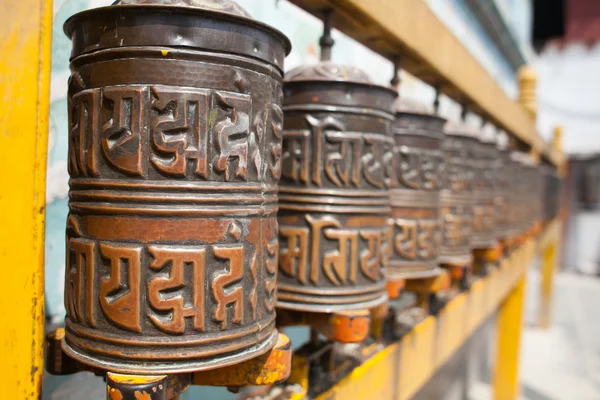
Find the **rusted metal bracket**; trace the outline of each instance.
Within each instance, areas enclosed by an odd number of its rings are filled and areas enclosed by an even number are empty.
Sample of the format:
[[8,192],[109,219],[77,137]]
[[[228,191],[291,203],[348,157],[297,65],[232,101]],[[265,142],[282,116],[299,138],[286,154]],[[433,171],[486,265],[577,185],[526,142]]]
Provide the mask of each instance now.
[[490,269],[494,267],[498,267],[504,255],[504,250],[503,246],[501,242],[497,242],[496,246],[491,248],[483,249],[477,249],[473,251],[474,260],[473,269],[474,274],[481,276],[485,276],[489,273]]
[[436,314],[441,307],[441,296],[451,288],[452,279],[449,271],[441,270],[438,274],[423,278],[407,280],[405,290],[408,292],[414,292],[417,296],[417,304],[427,312],[431,314]]
[[245,386],[250,386],[273,385],[286,380],[290,375],[292,364],[291,360],[292,356],[291,340],[285,335],[280,333],[276,345],[266,353],[253,359],[237,364],[222,368],[194,373],[192,381],[193,385],[204,386],[221,386],[233,388],[237,388]]
[[372,315],[378,316],[383,313],[386,314],[385,305],[376,307],[372,310],[357,310],[329,313],[313,313],[279,309],[277,313],[278,326],[296,326],[307,325],[320,334],[326,337],[328,340],[341,343],[359,343],[365,340],[369,334]]
[[167,393],[167,375],[152,376],[132,375],[126,375],[108,372],[106,378],[107,400],[168,400]]

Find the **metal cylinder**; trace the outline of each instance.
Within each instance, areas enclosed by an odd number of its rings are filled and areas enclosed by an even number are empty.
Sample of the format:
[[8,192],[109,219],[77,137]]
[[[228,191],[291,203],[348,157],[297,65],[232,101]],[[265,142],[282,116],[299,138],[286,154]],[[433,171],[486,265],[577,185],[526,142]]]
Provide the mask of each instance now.
[[512,234],[511,205],[512,196],[511,194],[513,177],[512,170],[512,165],[510,157],[510,152],[505,148],[496,148],[496,155],[495,179],[494,194],[495,218],[495,237],[500,240],[506,239]]
[[126,373],[175,373],[221,367],[255,357],[269,350],[276,343],[275,306],[278,246],[276,215],[283,119],[281,108],[283,61],[291,46],[287,38],[277,30],[251,19],[240,7],[228,0],[120,0],[111,6],[78,13],[65,22],[65,32],[73,41],[69,87],[69,135],[70,213],[68,218],[65,304],[67,308],[65,350],[74,359],[97,368]]
[[514,234],[520,234],[526,232],[533,224],[536,218],[535,202],[534,198],[539,193],[536,188],[534,160],[527,153],[519,151],[513,151],[511,155],[513,162],[513,168],[514,190],[513,194],[514,198],[512,202]]
[[444,156],[442,150],[444,119],[432,114],[425,106],[402,99],[396,105],[396,117],[393,125],[394,149],[393,170],[395,174],[391,196],[392,209],[390,222],[393,230],[392,255],[386,270],[388,279],[395,280],[427,277],[438,273],[438,254],[441,236],[440,211],[439,197],[443,181]]
[[278,288],[278,307],[303,311],[325,312],[374,307],[386,301],[385,280],[383,274],[384,261],[389,253],[389,232],[387,222],[390,210],[388,187],[392,155],[391,124],[393,120],[392,105],[397,94],[393,90],[372,84],[364,73],[355,68],[339,66],[328,62],[323,62],[317,65],[300,67],[287,73],[284,85],[284,108],[285,120],[282,161],[283,165],[279,213],[280,237],[280,254]]
[[506,239],[512,238],[520,233],[520,212],[522,204],[521,193],[522,168],[521,164],[517,161],[518,156],[515,156],[515,152],[510,150],[506,150],[504,161],[504,171],[502,175],[507,198],[507,224],[503,232],[503,238]]
[[543,199],[543,219],[547,222],[555,218],[558,214],[560,203],[561,181],[557,171],[553,166],[547,164],[541,165],[541,170],[543,182],[543,189],[542,193]]
[[476,165],[473,161],[475,148],[479,143],[476,130],[463,123],[456,123],[448,122],[445,127],[445,136],[443,147],[446,167],[444,187],[440,193],[440,209],[442,225],[442,238],[439,256],[439,264],[466,265],[472,263],[473,259],[471,248],[474,215],[473,210],[474,203],[473,198],[473,182]]
[[497,157],[498,153],[496,139],[490,135],[481,135],[480,140],[477,144],[472,146],[473,152],[474,173],[473,188],[473,229],[471,247],[474,249],[481,249],[494,248],[496,245],[496,231],[495,196]]

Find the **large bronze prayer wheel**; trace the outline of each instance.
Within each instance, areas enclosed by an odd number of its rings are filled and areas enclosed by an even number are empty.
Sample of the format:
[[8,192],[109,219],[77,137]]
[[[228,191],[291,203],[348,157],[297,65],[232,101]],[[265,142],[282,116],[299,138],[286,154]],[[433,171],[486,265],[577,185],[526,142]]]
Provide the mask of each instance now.
[[495,195],[497,159],[498,154],[497,143],[494,136],[481,134],[479,143],[472,146],[473,152],[473,157],[472,161],[475,167],[473,174],[473,228],[471,246],[474,249],[480,249],[495,248],[497,241],[495,203]]
[[460,266],[470,265],[473,261],[472,248],[472,240],[474,213],[473,184],[476,166],[474,154],[479,143],[479,139],[475,130],[463,123],[448,122],[445,127],[445,138],[443,144],[445,163],[444,187],[440,193],[440,209],[442,225],[442,238],[439,256],[439,263]]
[[444,157],[442,150],[443,132],[445,120],[433,114],[424,106],[418,103],[401,99],[396,103],[396,117],[393,125],[394,149],[393,169],[395,173],[391,196],[392,207],[390,223],[393,230],[392,255],[386,269],[388,279],[394,280],[420,278],[431,276],[439,272],[438,263],[438,253],[441,239],[440,206],[440,191],[443,185]]
[[327,61],[316,65],[299,67],[287,73],[284,85],[284,112],[285,118],[282,160],[283,170],[280,192],[279,224],[280,228],[280,254],[278,286],[278,307],[309,312],[327,312],[374,307],[386,301],[385,279],[383,273],[384,263],[389,254],[390,239],[387,221],[390,213],[389,196],[390,169],[392,160],[392,141],[390,130],[393,119],[392,105],[397,94],[393,90],[372,84],[364,73],[355,68],[339,66]]
[[65,23],[65,32],[73,41],[69,87],[69,133],[70,213],[68,218],[65,305],[67,310],[64,349],[74,359],[97,368],[126,373],[172,373],[221,367],[255,357],[269,350],[276,342],[275,312],[278,254],[277,213],[283,127],[282,96],[283,61],[291,46],[287,38],[276,30],[249,17],[238,5],[224,0],[118,0],[114,5],[77,13]]

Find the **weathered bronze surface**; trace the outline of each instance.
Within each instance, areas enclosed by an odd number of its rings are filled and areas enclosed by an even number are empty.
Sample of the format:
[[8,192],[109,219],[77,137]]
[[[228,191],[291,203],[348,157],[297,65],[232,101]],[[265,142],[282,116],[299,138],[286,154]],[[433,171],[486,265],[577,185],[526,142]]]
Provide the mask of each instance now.
[[69,88],[69,137],[70,211],[67,228],[67,258],[65,292],[66,320],[65,352],[87,365],[118,372],[156,374],[209,369],[248,360],[269,350],[277,340],[275,325],[276,278],[279,251],[276,218],[283,132],[282,91],[283,60],[291,45],[284,34],[251,19],[230,1],[186,0],[127,0],[108,7],[85,11],[68,19],[64,29],[73,42]]
[[511,235],[512,227],[511,213],[512,183],[514,179],[513,172],[513,168],[510,156],[510,152],[505,148],[496,148],[495,171],[494,203],[495,209],[495,226],[496,238],[501,240],[507,238]]
[[445,183],[440,195],[440,209],[443,233],[439,256],[439,262],[443,264],[460,265],[470,264],[473,258],[471,250],[473,223],[474,216],[473,211],[473,185],[475,164],[473,155],[475,147],[479,145],[477,134],[474,130],[463,123],[452,123],[448,122],[445,128],[446,135],[443,144],[445,159]]
[[533,161],[529,154],[518,151],[512,151],[511,156],[513,162],[512,175],[514,189],[512,193],[511,208],[512,215],[511,216],[513,229],[512,233],[513,235],[522,233],[530,229],[537,218],[541,204],[537,203],[535,199],[539,198],[540,192],[537,187],[536,174],[536,169]]
[[473,186],[473,229],[471,245],[472,249],[484,249],[496,247],[496,230],[495,197],[497,158],[498,152],[495,137],[482,134],[479,142],[472,147],[473,151],[474,175]]
[[283,165],[279,219],[281,240],[278,287],[278,307],[303,311],[328,312],[374,307],[386,300],[385,282],[382,267],[390,252],[390,233],[387,222],[390,210],[388,185],[391,179],[392,141],[389,130],[393,119],[392,104],[396,94],[393,90],[371,84],[363,73],[354,68],[337,66],[328,62],[323,62],[315,66],[301,67],[286,74],[284,107],[285,119],[282,161]]
[[393,128],[394,145],[392,166],[394,173],[391,194],[391,218],[389,222],[392,226],[393,234],[393,252],[386,270],[387,278],[392,280],[428,277],[439,272],[438,263],[438,253],[441,239],[440,208],[439,200],[443,179],[444,156],[442,151],[443,131],[445,120],[430,113],[424,106],[404,100],[398,100],[396,107],[397,112]]
[[560,197],[562,186],[562,182],[555,168],[546,164],[541,166],[541,171],[543,182],[543,189],[542,193],[543,199],[543,218],[545,221],[549,221],[555,218],[558,214],[560,207]]

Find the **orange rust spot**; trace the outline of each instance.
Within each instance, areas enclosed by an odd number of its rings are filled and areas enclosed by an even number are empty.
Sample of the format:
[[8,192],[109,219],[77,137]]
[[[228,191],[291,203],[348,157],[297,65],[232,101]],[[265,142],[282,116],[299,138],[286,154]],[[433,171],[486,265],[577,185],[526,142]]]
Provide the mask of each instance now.
[[404,289],[406,285],[406,281],[404,280],[399,280],[397,281],[388,281],[386,285],[386,289],[389,297],[391,299],[396,299],[400,297],[403,289]]
[[110,397],[111,400],[123,400],[123,396],[119,390],[114,388],[111,388],[108,384],[107,386],[107,392]]
[[239,364],[234,365],[217,370],[205,371],[194,375],[193,381],[195,385],[226,386],[250,386],[271,385],[287,379],[290,374],[291,364],[291,347],[289,338],[282,334],[279,334],[278,341],[274,348],[270,351],[263,355]]
[[317,102],[321,99],[317,96],[314,96],[312,99],[313,102]]
[[452,265],[449,268],[450,272],[453,279],[458,280],[462,279],[464,271],[464,269],[462,266],[458,266]]
[[143,392],[137,391],[134,394],[136,399],[139,400],[152,400],[150,394],[144,391]]

